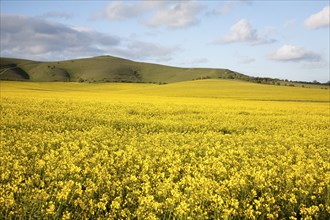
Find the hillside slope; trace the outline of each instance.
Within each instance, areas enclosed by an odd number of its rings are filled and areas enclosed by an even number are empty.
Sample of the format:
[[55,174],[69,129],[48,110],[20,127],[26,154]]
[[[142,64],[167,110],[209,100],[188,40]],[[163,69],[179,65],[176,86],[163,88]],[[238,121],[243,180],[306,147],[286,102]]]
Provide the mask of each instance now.
[[53,62],[40,62],[28,60],[8,58],[0,58],[0,80],[32,81],[44,81],[48,82],[57,81],[94,82],[136,82],[159,83],[170,83],[197,79],[208,78],[241,79],[248,80],[248,76],[226,69],[194,68],[182,68],[153,64],[138,62],[110,56],[100,56],[91,58]]

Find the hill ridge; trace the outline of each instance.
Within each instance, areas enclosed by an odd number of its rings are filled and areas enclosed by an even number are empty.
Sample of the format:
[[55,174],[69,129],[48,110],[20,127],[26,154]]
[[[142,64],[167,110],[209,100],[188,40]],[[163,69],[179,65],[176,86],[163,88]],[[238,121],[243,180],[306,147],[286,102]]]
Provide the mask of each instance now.
[[97,57],[75,59],[58,61],[37,61],[25,59],[0,57],[0,80],[19,81],[52,82],[56,81],[63,82],[71,81],[72,82],[86,82],[90,83],[99,82],[120,82],[164,84],[178,82],[205,79],[232,79],[264,84],[292,86],[296,85],[309,87],[312,84],[329,86],[330,82],[320,83],[316,81],[310,82],[285,80],[267,77],[256,77],[250,76],[225,68],[206,68],[200,67],[194,68],[178,67],[130,60],[124,58],[107,55],[95,56]]
[[36,61],[25,59],[10,58],[0,57],[0,80],[29,81],[42,81],[46,82],[59,81],[88,82],[117,82],[156,83],[161,84],[200,79],[214,78],[233,79],[239,79],[246,80],[251,77],[228,69],[218,68],[190,68],[170,66],[160,64],[156,64],[144,62],[139,62],[119,57],[110,56],[106,55],[89,58],[76,59],[59,61]]

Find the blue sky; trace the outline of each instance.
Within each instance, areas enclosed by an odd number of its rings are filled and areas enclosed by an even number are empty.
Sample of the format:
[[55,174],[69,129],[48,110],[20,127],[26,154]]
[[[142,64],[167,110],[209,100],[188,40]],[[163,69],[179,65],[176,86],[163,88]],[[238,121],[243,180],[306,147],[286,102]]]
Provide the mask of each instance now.
[[249,0],[233,1],[76,1],[17,1],[1,0],[1,56],[23,58],[39,60],[58,60],[107,55],[117,56],[138,61],[158,63],[168,65],[187,67],[199,67],[226,68],[253,76],[273,77],[282,79],[325,82],[330,80],[329,66],[330,12],[329,1],[253,1]]

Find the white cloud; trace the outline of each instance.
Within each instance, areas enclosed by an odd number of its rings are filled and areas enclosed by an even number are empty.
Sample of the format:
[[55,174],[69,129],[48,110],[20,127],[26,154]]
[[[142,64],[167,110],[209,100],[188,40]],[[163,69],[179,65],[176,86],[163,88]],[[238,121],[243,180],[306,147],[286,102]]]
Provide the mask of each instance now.
[[151,1],[129,1],[131,2],[125,1],[114,1],[110,3],[106,6],[104,10],[94,16],[94,18],[106,18],[110,20],[116,20],[135,19],[138,17],[145,17],[146,14],[154,12],[170,4],[169,2],[163,1],[155,1],[149,0]]
[[224,43],[244,42],[248,42],[254,45],[271,43],[275,41],[274,39],[268,39],[266,36],[264,37],[259,36],[257,30],[252,27],[248,20],[244,19],[242,19],[239,21],[231,27],[229,33],[217,42]]
[[103,12],[99,13],[96,17],[103,18],[107,18],[113,20],[118,20],[122,19],[133,18],[138,16],[146,10],[148,8],[144,8],[141,4],[135,4],[124,2],[119,1],[115,1],[108,4]]
[[230,32],[223,38],[225,42],[229,42],[246,41],[254,41],[257,37],[257,31],[254,29],[252,27],[248,21],[244,19],[243,19],[239,21],[234,25],[230,28]]
[[137,19],[136,18],[140,17],[144,24],[150,27],[157,27],[164,26],[170,28],[182,28],[193,25],[198,23],[198,15],[205,7],[204,5],[192,0],[190,1],[152,1],[134,2],[117,1],[109,3],[105,9],[101,12],[95,15],[94,18],[106,18],[112,20]]
[[300,47],[292,45],[284,45],[278,49],[273,53],[269,56],[270,59],[278,61],[292,61],[296,62],[301,61],[315,62],[319,62],[322,61],[322,56],[314,52],[310,51],[307,50],[302,47]]
[[309,28],[310,29],[316,29],[324,27],[329,27],[330,25],[330,6],[326,6],[328,7],[325,7],[319,12],[310,16],[304,23],[305,27]]
[[170,5],[165,5],[165,7],[159,8],[159,9],[156,13],[156,15],[149,19],[149,20],[146,24],[151,27],[155,27],[164,26],[166,27],[175,29],[176,28],[182,28],[196,24],[198,21],[197,15],[205,8],[205,6],[194,1],[181,1],[181,2],[169,4]]

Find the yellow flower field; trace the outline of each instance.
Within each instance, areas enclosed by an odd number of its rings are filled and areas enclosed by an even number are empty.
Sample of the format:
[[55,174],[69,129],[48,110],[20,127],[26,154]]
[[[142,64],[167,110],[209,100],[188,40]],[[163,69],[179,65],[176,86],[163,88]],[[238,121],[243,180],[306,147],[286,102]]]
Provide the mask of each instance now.
[[330,90],[315,88],[294,88],[221,80],[205,80],[164,85],[136,84],[23,83],[13,82],[1,82],[1,125],[0,174],[0,219],[327,219],[330,215]]

